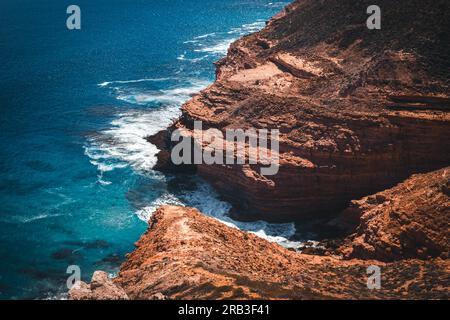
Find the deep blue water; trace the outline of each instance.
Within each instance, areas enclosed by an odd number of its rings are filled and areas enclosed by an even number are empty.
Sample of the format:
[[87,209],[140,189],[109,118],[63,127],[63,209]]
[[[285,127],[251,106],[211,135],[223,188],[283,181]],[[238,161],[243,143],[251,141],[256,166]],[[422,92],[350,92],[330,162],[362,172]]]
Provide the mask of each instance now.
[[[66,267],[73,264],[80,266],[83,280],[89,280],[94,270],[101,269],[114,274],[126,254],[147,227],[145,222],[157,206],[164,203],[178,203],[194,206],[229,223],[235,223],[226,216],[229,205],[220,201],[208,185],[194,177],[168,177],[152,171],[156,149],[144,140],[145,136],[163,129],[179,112],[179,105],[214,79],[214,67],[212,63],[224,55],[230,41],[262,27],[265,20],[280,10],[285,3],[262,0],[89,0],[1,0],[0,5],[0,72],[1,142],[0,163],[0,298],[53,298],[66,291]],[[236,223],[241,228],[269,235],[292,235],[293,225],[271,225],[261,221],[250,224]],[[82,30],[71,31],[66,28],[66,7],[71,4],[80,5],[82,14]]]

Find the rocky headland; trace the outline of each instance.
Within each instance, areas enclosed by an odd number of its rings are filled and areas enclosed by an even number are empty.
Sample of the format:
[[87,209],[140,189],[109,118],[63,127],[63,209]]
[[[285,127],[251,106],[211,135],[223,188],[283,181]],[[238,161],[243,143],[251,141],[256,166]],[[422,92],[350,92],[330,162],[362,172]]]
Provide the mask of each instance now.
[[[304,254],[289,250],[251,234],[232,228],[202,214],[195,209],[172,206],[161,207],[151,218],[148,230],[136,244],[136,250],[127,256],[126,262],[122,265],[118,277],[112,280],[107,278],[105,273],[96,272],[89,286],[83,282],[79,289],[72,289],[70,295],[72,299],[278,299],[442,299],[448,298],[450,265],[447,259],[439,257],[422,260],[417,257],[412,259],[395,261],[388,263],[373,260],[351,259],[343,259],[337,255],[323,256]],[[380,266],[382,274],[382,288],[378,290],[370,290],[367,286],[367,268],[372,265]]]
[[[163,171],[193,171],[212,184],[222,197],[233,204],[233,216],[243,220],[262,219],[269,221],[306,221],[324,217],[329,220],[322,227],[339,229],[340,237],[322,242],[326,249],[321,252],[296,252],[225,225],[190,208],[162,207],[152,216],[148,229],[124,263],[117,278],[112,280],[97,272],[92,282],[70,292],[72,299],[392,299],[448,299],[450,295],[449,234],[450,194],[450,109],[449,88],[450,52],[448,39],[450,14],[448,1],[381,0],[376,3],[382,10],[382,30],[369,30],[366,25],[368,1],[332,0],[296,0],[269,21],[262,31],[242,38],[231,45],[227,56],[217,63],[216,82],[182,106],[183,115],[169,129],[147,139],[160,148],[157,169]],[[260,164],[175,166],[170,159],[172,131],[179,129],[187,135],[192,135],[194,121],[202,121],[204,128],[214,128],[219,130],[257,128],[280,130],[280,165],[278,174],[266,177],[259,173]],[[382,289],[370,290],[367,286],[367,268],[375,264],[382,269]]]
[[450,163],[449,114],[450,102],[448,97],[450,49],[444,35],[450,30],[440,21],[448,21],[448,4],[444,1],[434,1],[428,6],[422,1],[381,1],[377,4],[383,8],[383,26],[381,30],[369,30],[365,23],[368,1],[305,1],[296,1],[271,20],[262,31],[245,37],[232,44],[226,57],[217,62],[217,81],[183,106],[183,115],[169,130],[149,139],[161,148],[159,168],[163,170],[183,170],[180,166],[174,167],[168,159],[171,148],[170,134],[175,129],[182,129],[187,135],[192,132],[194,120],[202,121],[203,128],[230,129],[264,128],[280,130],[280,166],[278,174],[271,176],[261,176],[257,165],[196,165],[197,173],[212,184],[224,198],[234,204],[236,214],[242,219],[261,218],[270,221],[291,221],[326,215],[335,215],[352,200],[389,188],[409,177],[413,173],[426,172],[444,167]]

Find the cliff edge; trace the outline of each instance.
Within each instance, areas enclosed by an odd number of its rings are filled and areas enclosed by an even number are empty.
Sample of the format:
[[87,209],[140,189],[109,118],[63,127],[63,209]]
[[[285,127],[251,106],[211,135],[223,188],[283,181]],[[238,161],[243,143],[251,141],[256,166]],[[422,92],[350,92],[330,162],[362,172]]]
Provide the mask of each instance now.
[[447,167],[431,173],[414,175],[405,181],[391,189],[352,202],[336,221],[349,230],[354,230],[338,250],[347,258],[358,258],[391,261],[410,258],[429,259],[439,257],[443,259],[449,259],[450,167]]
[[182,129],[187,135],[192,134],[194,121],[202,121],[204,128],[213,128],[224,132],[228,129],[280,129],[280,167],[277,175],[262,177],[256,165],[196,165],[197,173],[211,183],[225,199],[234,204],[235,215],[243,219],[263,219],[269,221],[284,221],[303,220],[321,216],[335,216],[353,200],[387,189],[408,178],[411,174],[431,171],[450,165],[450,142],[448,135],[450,125],[449,72],[450,50],[446,36],[449,32],[450,9],[448,1],[381,0],[377,3],[382,11],[382,30],[369,30],[366,25],[368,1],[334,0],[297,0],[272,19],[262,31],[242,38],[231,45],[227,56],[217,63],[217,79],[215,83],[195,96],[182,107],[183,115],[169,130],[149,139],[161,149],[157,168],[161,170],[182,170],[182,166],[176,166],[171,163],[169,154],[173,146],[169,138],[174,129]]

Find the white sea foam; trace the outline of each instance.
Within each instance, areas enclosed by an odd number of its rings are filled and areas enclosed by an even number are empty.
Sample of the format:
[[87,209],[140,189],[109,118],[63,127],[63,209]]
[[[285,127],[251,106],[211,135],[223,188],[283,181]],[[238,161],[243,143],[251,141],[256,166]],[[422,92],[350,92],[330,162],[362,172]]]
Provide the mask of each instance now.
[[42,213],[44,214],[39,214],[31,217],[15,216],[12,218],[22,223],[28,223],[33,222],[39,220],[57,217],[64,215],[62,214],[50,214]]
[[194,94],[205,88],[210,82],[203,80],[191,80],[188,86],[181,87],[177,87],[169,89],[164,90],[150,91],[146,92],[144,91],[123,93],[117,96],[117,99],[133,104],[144,105],[151,103],[158,103],[166,105],[172,105],[179,106],[190,98]]
[[[193,46],[192,52],[197,53],[207,53],[216,57],[225,55],[226,54],[231,43],[233,43],[237,38],[247,34],[261,30],[265,25],[265,20],[257,20],[256,22],[241,25],[241,26],[232,28],[228,31],[224,32],[218,32],[205,34],[197,36],[190,40],[184,42],[184,44],[188,44]],[[186,58],[186,52],[179,56],[177,60],[196,62],[206,58],[206,56],[201,59],[197,57],[192,58]]]
[[200,41],[198,40],[188,40],[183,42],[184,44],[197,43]]
[[213,36],[217,35],[215,34],[217,33],[210,33],[206,34],[194,37],[194,39],[200,39],[207,38]]
[[213,44],[212,45],[197,49],[193,50],[196,52],[201,52],[215,54],[224,55],[226,54],[231,43],[233,43],[236,39],[237,38],[232,38],[230,39],[225,39]]
[[258,20],[254,22],[247,24],[243,24],[243,25],[239,27],[233,28],[229,31],[228,30],[228,34],[236,34],[240,36],[244,35],[261,30],[265,25],[265,21],[263,20]]
[[237,228],[241,230],[250,232],[269,241],[278,243],[287,247],[298,247],[302,243],[287,240],[294,235],[296,231],[294,223],[288,223],[280,224],[270,223],[263,221],[244,222],[233,220],[228,214],[231,207],[229,203],[219,200],[217,193],[206,183],[199,181],[195,190],[185,192],[181,197],[186,205],[195,207],[205,214],[214,218],[231,227]]
[[200,57],[194,58],[188,58],[186,57],[186,53],[184,54],[182,54],[177,57],[177,60],[182,61],[186,61],[196,63],[194,62],[198,62],[204,60],[210,56],[208,54]]
[[[137,171],[142,171],[151,170],[156,163],[156,155],[159,150],[153,145],[147,142],[146,137],[166,128],[172,121],[180,115],[180,109],[176,106],[169,106],[156,110],[148,111],[134,110],[117,115],[119,117],[111,122],[111,128],[103,131],[89,139],[88,143],[85,147],[85,154],[89,157],[92,164],[96,166],[101,173],[108,172],[113,170],[130,166]],[[105,182],[100,176],[99,183]]]
[[136,172],[150,171],[156,163],[156,155],[159,150],[145,139],[168,127],[172,121],[180,116],[181,112],[179,107],[195,93],[207,86],[210,82],[199,79],[192,79],[178,80],[180,84],[164,90],[145,91],[141,89],[137,91],[132,87],[122,86],[129,84],[146,81],[162,81],[173,78],[144,79],[108,82],[108,84],[102,83],[103,87],[113,84],[121,84],[121,88],[113,87],[116,92],[123,92],[115,98],[132,104],[145,105],[152,103],[157,103],[163,105],[159,108],[145,109],[134,109],[119,114],[110,124],[110,128],[88,138],[88,142],[85,146],[85,153],[90,159],[91,164],[95,165],[100,173],[98,181],[101,185],[108,185],[112,183],[103,179],[103,173],[131,166]]
[[137,214],[138,218],[146,222],[148,222],[151,217],[153,214],[160,206],[165,205],[174,205],[183,206],[183,203],[175,196],[171,194],[167,193],[165,193],[157,199],[153,201],[150,205],[144,207],[136,211],[136,216]]
[[126,80],[110,81],[99,83],[98,86],[102,87],[106,87],[113,84],[128,84],[132,83],[149,82],[158,82],[171,80],[173,78],[144,78],[142,79],[130,80]]
[[272,8],[281,8],[286,6],[290,3],[288,2],[271,2],[267,4],[266,3],[265,7]]
[[176,195],[167,193],[163,195],[149,205],[144,207],[136,212],[137,216],[144,221],[148,221],[155,211],[162,205],[175,205],[193,207],[197,208],[204,214],[216,219],[221,222],[230,227],[253,233],[258,236],[271,242],[275,242],[285,247],[293,248],[297,248],[301,246],[302,242],[292,241],[288,240],[296,233],[296,229],[294,223],[284,223],[280,224],[274,223],[270,223],[263,221],[244,222],[233,220],[228,214],[231,207],[229,203],[222,201],[214,190],[206,183],[199,179],[193,182],[197,185],[193,190],[185,190]]

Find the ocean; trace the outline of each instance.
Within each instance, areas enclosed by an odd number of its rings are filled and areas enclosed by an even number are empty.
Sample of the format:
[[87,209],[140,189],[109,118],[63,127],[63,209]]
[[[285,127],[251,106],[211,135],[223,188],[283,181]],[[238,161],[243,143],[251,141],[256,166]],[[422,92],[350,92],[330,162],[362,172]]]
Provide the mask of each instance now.
[[[170,176],[154,171],[156,148],[144,138],[167,127],[180,113],[180,105],[214,80],[214,61],[225,55],[229,44],[241,36],[261,29],[269,18],[282,9],[287,3],[262,0],[76,0],[1,0],[0,5],[0,102],[1,109],[0,232],[0,299],[62,299],[66,291],[67,267],[74,264],[80,267],[82,279],[88,281],[95,270],[104,270],[114,276],[125,256],[146,229],[148,219],[160,204],[175,204],[193,206],[231,226],[250,231],[286,246],[296,246],[295,242],[289,240],[296,232],[294,224],[270,224],[262,221],[250,222],[233,221],[227,214],[231,205],[222,201],[209,185],[197,177],[186,175]],[[66,8],[75,3],[81,8],[81,30],[68,30],[66,26]]]

